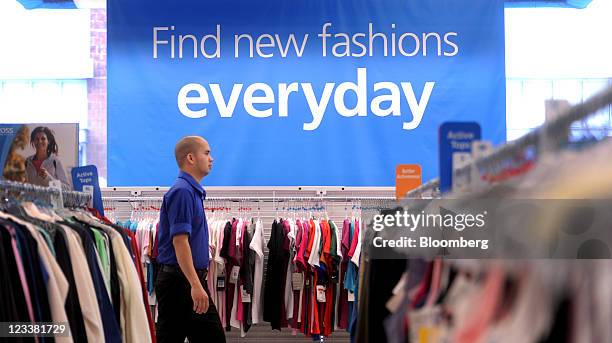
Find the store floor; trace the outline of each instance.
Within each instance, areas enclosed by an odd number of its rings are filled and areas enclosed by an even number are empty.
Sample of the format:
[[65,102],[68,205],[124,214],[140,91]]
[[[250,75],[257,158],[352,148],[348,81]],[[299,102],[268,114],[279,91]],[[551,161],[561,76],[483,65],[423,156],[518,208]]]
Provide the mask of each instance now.
[[[299,334],[293,337],[292,330],[288,329],[283,329],[281,332],[277,331],[273,331],[269,325],[257,325],[252,327],[244,338],[240,338],[240,331],[232,329],[232,332],[226,332],[226,338],[228,343],[239,342],[237,343],[260,342],[285,342],[290,343],[297,342],[295,343],[313,342],[312,338],[306,337],[302,334]],[[342,330],[332,333],[331,337],[326,337],[325,342],[336,343],[348,343],[350,340],[349,335],[346,331]]]

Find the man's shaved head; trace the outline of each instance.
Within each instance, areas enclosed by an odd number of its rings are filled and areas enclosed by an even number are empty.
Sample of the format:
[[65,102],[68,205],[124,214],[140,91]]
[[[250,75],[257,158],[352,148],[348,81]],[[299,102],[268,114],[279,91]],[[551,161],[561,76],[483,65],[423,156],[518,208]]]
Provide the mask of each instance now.
[[206,140],[199,136],[186,136],[178,141],[175,147],[175,158],[178,165],[181,169],[184,163],[185,157],[190,153],[194,153],[202,146],[207,143]]

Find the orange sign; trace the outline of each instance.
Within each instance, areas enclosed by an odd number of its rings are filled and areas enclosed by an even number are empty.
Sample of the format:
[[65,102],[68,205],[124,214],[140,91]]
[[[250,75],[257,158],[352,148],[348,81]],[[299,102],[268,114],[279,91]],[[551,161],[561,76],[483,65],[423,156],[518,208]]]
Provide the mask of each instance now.
[[417,164],[401,164],[396,166],[396,199],[399,200],[405,197],[406,193],[411,190],[416,188],[422,184],[422,173],[421,166]]

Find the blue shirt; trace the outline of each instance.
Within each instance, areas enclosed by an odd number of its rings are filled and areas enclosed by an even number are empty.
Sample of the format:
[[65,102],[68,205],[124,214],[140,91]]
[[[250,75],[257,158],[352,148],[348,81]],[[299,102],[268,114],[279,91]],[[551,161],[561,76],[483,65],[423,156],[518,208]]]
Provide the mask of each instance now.
[[157,261],[162,264],[173,265],[178,265],[177,259],[172,240],[176,234],[188,234],[195,269],[201,269],[208,268],[209,262],[209,238],[208,227],[203,204],[206,194],[202,186],[190,175],[181,171],[175,183],[164,196],[161,208],[158,232],[158,256]]

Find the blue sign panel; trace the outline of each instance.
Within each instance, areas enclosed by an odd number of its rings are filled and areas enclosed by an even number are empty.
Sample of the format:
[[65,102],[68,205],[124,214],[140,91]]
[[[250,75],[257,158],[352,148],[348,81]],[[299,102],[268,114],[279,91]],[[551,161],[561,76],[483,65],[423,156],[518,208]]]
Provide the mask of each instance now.
[[97,167],[93,165],[89,165],[87,166],[73,168],[71,172],[74,189],[78,191],[83,191],[84,186],[93,186],[93,207],[104,217],[104,211],[97,169]]
[[472,142],[481,139],[481,127],[478,123],[472,122],[448,122],[441,125],[439,131],[439,154],[440,176],[440,192],[449,192],[452,188],[453,166],[453,154],[457,152],[472,152]]
[[323,1],[237,0],[221,1],[179,0],[170,2],[108,0],[108,183],[114,186],[138,186],[169,185],[178,174],[173,154],[176,141],[186,135],[201,135],[209,141],[215,162],[212,172],[204,181],[209,185],[243,186],[332,185],[361,186],[394,186],[396,165],[410,163],[422,164],[424,180],[438,175],[436,156],[438,127],[445,121],[477,121],[490,140],[497,144],[505,139],[505,81],[503,0],[459,0]]

